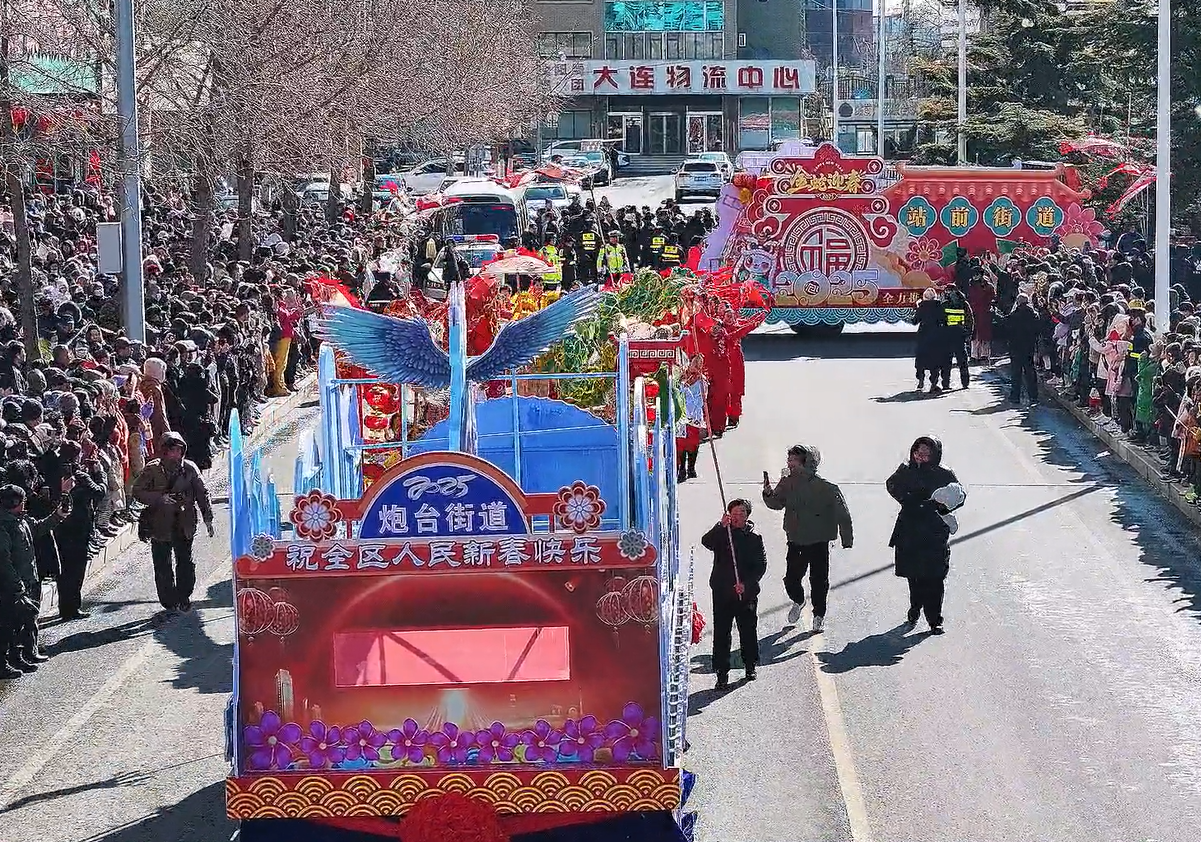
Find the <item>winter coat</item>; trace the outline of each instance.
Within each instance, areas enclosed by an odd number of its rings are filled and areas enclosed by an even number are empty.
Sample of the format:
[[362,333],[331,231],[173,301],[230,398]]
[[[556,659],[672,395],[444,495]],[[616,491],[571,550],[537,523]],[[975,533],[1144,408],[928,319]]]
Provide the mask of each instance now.
[[973,315],[975,326],[975,339],[984,342],[992,341],[992,323],[991,308],[997,293],[990,283],[973,283],[968,292],[968,302]]
[[851,516],[843,496],[837,485],[809,471],[807,466],[783,476],[772,491],[763,490],[762,499],[769,509],[784,511],[783,525],[789,543],[804,545],[828,543],[841,536],[843,546],[850,547],[853,542],[853,528]]
[[[194,537],[198,526],[197,505],[205,523],[212,523],[213,513],[207,489],[197,466],[187,459],[172,467],[159,458],[149,462],[135,481],[133,492],[136,499],[150,507],[150,533],[152,541],[167,542],[177,536],[190,540]],[[162,497],[168,493],[177,496],[174,504],[165,502]]]
[[1107,365],[1106,394],[1112,398],[1117,397],[1131,397],[1133,393],[1133,382],[1128,372],[1127,359],[1132,346],[1130,342],[1122,339],[1110,339],[1104,343],[1102,353]]
[[912,460],[899,466],[886,483],[886,489],[901,505],[889,542],[895,553],[895,572],[898,577],[945,578],[949,570],[949,548],[950,528],[942,518],[940,508],[931,498],[932,493],[943,487],[958,481],[953,471],[941,466],[941,444],[932,439],[919,439],[915,446],[924,441],[932,444],[933,455],[930,461],[923,465]]
[[935,299],[919,302],[913,321],[918,326],[915,355],[915,367],[924,370],[941,368],[946,362],[944,333],[946,322],[945,308],[942,302]]
[[744,586],[743,598],[754,599],[760,592],[760,583],[767,571],[767,561],[762,536],[755,532],[750,524],[745,528],[729,530],[719,522],[701,538],[701,544],[714,553],[714,564],[710,576],[709,583],[714,595],[714,601],[733,601],[738,599],[735,589],[734,564],[731,558],[730,542],[732,537],[739,580]]
[[35,536],[46,535],[60,521],[57,513],[36,521],[25,515],[0,509],[0,601],[9,601],[18,596],[36,589],[39,577],[35,561],[34,542]]
[[1004,318],[1004,325],[1005,335],[1012,357],[1033,357],[1042,328],[1042,324],[1033,308],[1027,305],[1015,306],[1012,312]]
[[1137,393],[1135,411],[1135,420],[1140,424],[1149,426],[1152,422],[1154,417],[1153,395],[1154,381],[1159,368],[1158,362],[1152,358],[1150,352],[1144,352],[1138,360],[1137,377]]

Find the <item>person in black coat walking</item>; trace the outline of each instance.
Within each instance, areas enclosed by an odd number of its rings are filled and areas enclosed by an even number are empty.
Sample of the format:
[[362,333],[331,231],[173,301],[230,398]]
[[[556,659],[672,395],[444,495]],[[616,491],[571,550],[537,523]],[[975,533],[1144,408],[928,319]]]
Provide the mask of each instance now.
[[762,536],[756,533],[750,520],[751,504],[744,499],[735,499],[728,504],[726,513],[718,523],[701,538],[702,544],[714,554],[714,564],[709,583],[712,591],[714,644],[713,661],[719,691],[728,688],[733,624],[737,624],[746,680],[755,680],[759,655],[757,629],[757,598],[760,592],[760,582],[768,568]]
[[1011,362],[1011,381],[1010,402],[1016,404],[1021,402],[1023,383],[1032,403],[1037,401],[1038,389],[1034,358],[1042,326],[1038,315],[1030,304],[1029,295],[1020,292],[1016,297],[1014,308],[1004,319],[1004,331],[1008,344]]
[[910,605],[907,617],[908,627],[912,629],[923,610],[932,634],[942,634],[944,581],[949,571],[951,527],[942,519],[947,509],[931,497],[935,492],[957,481],[955,473],[941,464],[942,446],[936,437],[925,436],[917,438],[910,449],[908,462],[900,465],[886,483],[887,492],[902,505],[888,545],[895,550],[895,573],[909,582]]
[[945,308],[934,289],[926,289],[923,294],[923,300],[919,303],[912,322],[918,327],[915,354],[915,367],[918,393],[923,390],[926,372],[930,373],[930,394],[936,394],[941,391],[940,384],[943,369],[947,367],[949,376],[950,355],[945,342],[946,320]]

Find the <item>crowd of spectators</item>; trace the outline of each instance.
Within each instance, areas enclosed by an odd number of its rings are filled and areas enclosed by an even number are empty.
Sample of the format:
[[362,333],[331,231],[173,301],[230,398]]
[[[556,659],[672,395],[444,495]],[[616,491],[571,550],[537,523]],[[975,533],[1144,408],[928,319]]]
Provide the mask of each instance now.
[[1184,484],[1184,497],[1196,505],[1201,497],[1201,311],[1196,302],[1201,286],[1201,247],[1174,246],[1170,271],[1170,311],[1164,319],[1156,316],[1154,303],[1155,261],[1145,241],[1130,233],[1119,238],[1112,249],[1061,247],[1016,251],[1003,266],[993,259],[963,259],[960,286],[965,287],[976,319],[973,351],[988,347],[993,338],[1007,342],[1013,366],[1013,396],[1020,395],[1022,371],[1039,372],[1044,383],[1092,414],[1111,432],[1161,458],[1164,478]]
[[[170,431],[184,437],[188,459],[206,471],[226,439],[232,412],[237,409],[244,434],[252,433],[266,400],[289,395],[314,360],[312,279],[329,276],[353,289],[362,288],[371,258],[398,244],[378,219],[358,220],[350,207],[332,224],[319,207],[287,212],[281,206],[257,212],[252,227],[254,242],[240,250],[236,212],[219,209],[214,217],[207,262],[198,276],[188,268],[196,216],[181,193],[147,186],[143,198],[145,342],[130,341],[123,332],[119,277],[97,273],[96,224],[117,219],[113,197],[90,187],[52,196],[31,190],[26,196],[37,329],[37,343],[26,342],[20,330],[21,303],[16,281],[16,238],[10,196],[0,195],[0,482],[23,490],[23,509],[37,529],[13,527],[15,535],[28,533],[34,556],[22,571],[19,551],[10,551],[19,582],[0,582],[28,604],[40,605],[43,581],[57,581],[59,615],[64,622],[83,617],[81,593],[88,562],[124,524],[137,522],[140,507],[131,494],[134,480]],[[9,634],[17,653],[0,653],[22,668],[39,659],[36,642]],[[6,510],[18,505],[11,490],[0,503]],[[0,629],[13,614],[0,607]],[[297,232],[285,242],[284,230]]]

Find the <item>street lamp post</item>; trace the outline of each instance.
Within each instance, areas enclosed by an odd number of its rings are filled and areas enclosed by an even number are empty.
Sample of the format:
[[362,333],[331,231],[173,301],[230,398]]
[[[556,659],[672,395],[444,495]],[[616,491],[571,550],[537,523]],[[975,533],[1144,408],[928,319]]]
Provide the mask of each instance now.
[[959,0],[958,7],[958,86],[957,155],[958,163],[963,164],[967,161],[966,137],[964,131],[964,126],[967,116],[967,64],[966,57],[967,33],[966,0]]
[[1171,185],[1171,49],[1170,0],[1159,0],[1157,57],[1158,61],[1157,86],[1155,251],[1155,309],[1157,330],[1166,331],[1170,315],[1169,285],[1170,281]]
[[884,96],[885,74],[885,20],[886,4],[885,0],[878,0],[877,53],[878,64],[877,111],[877,153],[882,159],[885,155],[884,132]]
[[144,293],[142,267],[141,216],[141,168],[138,160],[140,149],[135,82],[135,32],[133,0],[115,0],[118,114],[121,124],[121,164],[123,205],[121,217],[123,264],[123,312],[126,335],[131,341],[145,341]]
[[839,102],[839,74],[838,65],[839,61],[838,38],[838,0],[832,0],[831,6],[832,12],[832,94],[831,98],[832,108],[832,139],[835,146],[839,148],[838,131],[839,116],[838,112]]

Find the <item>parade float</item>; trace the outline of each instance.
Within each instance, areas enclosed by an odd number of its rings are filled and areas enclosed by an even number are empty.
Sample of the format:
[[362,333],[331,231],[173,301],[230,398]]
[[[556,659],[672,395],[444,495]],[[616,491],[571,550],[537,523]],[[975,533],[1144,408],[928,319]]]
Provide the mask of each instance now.
[[[615,293],[581,289],[511,321],[470,302],[471,289],[456,281],[441,314],[423,313],[414,301],[396,303],[398,318],[365,311],[329,284],[319,365],[321,422],[301,439],[291,502],[284,507],[259,455],[244,452],[236,417],[231,424],[230,506],[236,625],[232,696],[227,711],[227,812],[244,842],[271,840],[448,842],[690,840],[695,814],[685,812],[693,778],[684,768],[689,638],[692,632],[691,564],[679,557],[675,484],[674,401],[655,401],[663,376],[678,357],[678,336],[640,350],[612,308],[637,309]],[[595,404],[530,393],[522,384],[549,381],[560,396],[597,381]],[[417,412],[434,395],[440,396],[441,418]],[[590,338],[587,334],[617,322],[618,332]]]
[[1061,164],[1047,170],[965,167],[886,166],[882,158],[844,156],[834,145],[811,148],[789,147],[762,157],[750,171],[739,173],[724,187],[717,203],[718,225],[709,238],[701,262],[702,268],[732,267],[735,280],[757,282],[770,291],[776,301],[768,320],[800,327],[865,322],[899,322],[909,319],[924,289],[953,281],[953,268],[959,252],[996,254],[1001,261],[1022,246],[1049,246],[1055,239],[1073,248],[1096,242],[1105,227],[1085,204],[1091,193],[1081,187],[1075,168]]

